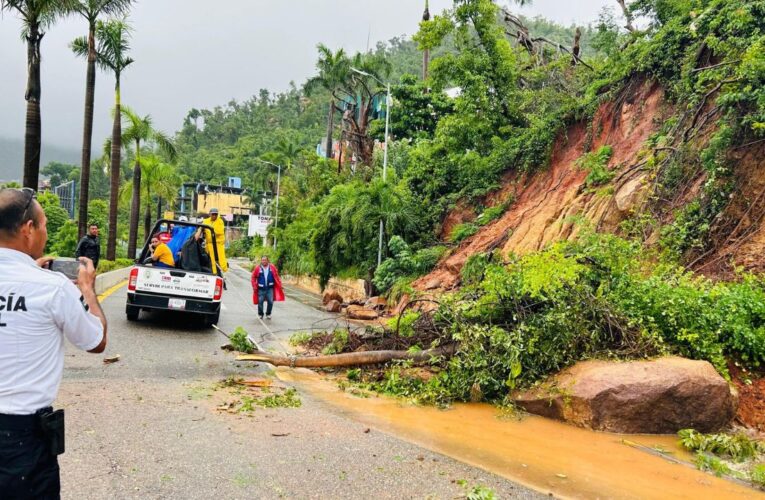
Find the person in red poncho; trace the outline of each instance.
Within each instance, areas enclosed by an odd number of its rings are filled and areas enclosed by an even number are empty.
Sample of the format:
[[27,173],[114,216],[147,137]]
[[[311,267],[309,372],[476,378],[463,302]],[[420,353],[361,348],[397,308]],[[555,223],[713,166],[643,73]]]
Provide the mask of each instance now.
[[253,302],[258,305],[258,316],[262,319],[264,315],[263,306],[264,302],[268,304],[265,313],[267,319],[271,319],[271,315],[274,301],[284,301],[285,297],[280,277],[275,266],[270,264],[267,256],[262,256],[260,264],[253,269],[251,280],[253,288]]

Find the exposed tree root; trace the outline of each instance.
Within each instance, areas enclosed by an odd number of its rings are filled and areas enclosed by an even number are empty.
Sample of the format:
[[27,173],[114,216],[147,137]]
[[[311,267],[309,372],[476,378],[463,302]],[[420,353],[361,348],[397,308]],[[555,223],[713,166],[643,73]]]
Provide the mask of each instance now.
[[405,360],[420,363],[430,362],[433,358],[453,356],[456,351],[456,343],[448,346],[417,352],[390,350],[345,353],[333,355],[303,356],[276,354],[257,350],[254,354],[244,354],[237,357],[237,361],[251,361],[266,362],[275,366],[304,367],[308,368],[331,367],[342,367],[385,363],[396,360]]

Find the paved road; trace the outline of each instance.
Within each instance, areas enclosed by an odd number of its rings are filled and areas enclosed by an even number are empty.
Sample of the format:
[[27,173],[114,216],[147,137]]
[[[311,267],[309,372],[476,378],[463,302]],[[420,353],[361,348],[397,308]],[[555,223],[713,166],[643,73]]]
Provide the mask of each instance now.
[[[300,393],[301,408],[258,409],[247,413],[231,413],[217,409],[223,403],[241,403],[241,394],[217,384],[231,375],[248,379],[270,376],[269,366],[237,363],[232,355],[218,349],[226,340],[213,330],[203,329],[177,315],[143,313],[139,323],[127,323],[124,313],[125,293],[124,287],[105,300],[103,305],[111,325],[107,356],[121,354],[120,362],[104,365],[101,356],[67,349],[66,368],[58,402],[67,412],[67,453],[61,457],[63,498],[454,498],[466,494],[461,482],[491,488],[500,497],[538,497],[536,493],[491,474],[421,448],[351,420],[309,394]],[[332,316],[301,303],[316,299],[294,290],[286,302],[278,304],[269,328],[276,333],[263,336],[264,347],[279,349],[293,331],[333,323]],[[248,274],[235,265],[229,274],[220,326],[228,331],[243,325],[258,342],[265,331],[253,310]]]

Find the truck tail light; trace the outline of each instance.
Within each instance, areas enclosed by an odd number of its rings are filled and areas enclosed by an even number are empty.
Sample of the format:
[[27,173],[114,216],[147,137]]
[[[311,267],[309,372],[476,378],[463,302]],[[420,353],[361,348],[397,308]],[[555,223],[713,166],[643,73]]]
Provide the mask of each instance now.
[[138,272],[138,268],[134,267],[130,272],[128,286],[128,290],[131,291],[135,291],[136,287]]
[[213,300],[217,301],[221,299],[223,288],[223,282],[222,278],[217,277],[216,281]]

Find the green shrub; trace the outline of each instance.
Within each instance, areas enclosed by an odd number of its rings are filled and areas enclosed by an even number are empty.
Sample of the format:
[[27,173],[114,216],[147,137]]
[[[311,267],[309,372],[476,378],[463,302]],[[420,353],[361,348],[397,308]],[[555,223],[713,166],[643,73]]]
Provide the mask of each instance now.
[[761,463],[753,466],[750,471],[750,478],[753,483],[761,488],[765,488],[765,463]]
[[585,185],[588,187],[600,186],[610,181],[614,177],[614,172],[608,169],[608,164],[613,153],[612,146],[605,145],[600,147],[597,151],[586,153],[576,161],[577,168],[590,171],[585,180]]
[[305,345],[311,341],[313,337],[312,333],[308,332],[296,332],[290,336],[288,343],[293,346],[301,346]]
[[244,237],[237,240],[231,242],[226,250],[227,257],[248,257],[250,248],[252,244],[253,239],[248,237]]
[[409,276],[402,276],[404,277],[397,278],[393,284],[385,294],[387,299],[390,304],[397,304],[405,295],[412,299],[416,298],[417,292],[411,285],[416,278]]
[[392,236],[388,246],[392,257],[387,259],[376,269],[372,282],[381,294],[390,290],[399,280],[403,280],[399,286],[410,283],[413,279],[430,271],[437,263],[446,250],[442,245],[423,249],[413,253],[408,244],[400,236]]
[[682,429],[678,434],[682,446],[691,451],[706,453],[710,453],[739,462],[755,458],[761,454],[765,453],[765,442],[755,440],[751,439],[742,433],[730,434],[706,434],[700,433],[692,429]]
[[398,330],[399,335],[403,337],[411,337],[415,334],[414,323],[419,319],[421,314],[419,312],[412,310],[407,310],[403,315],[394,317],[389,320],[387,324],[388,328],[394,331]]
[[461,280],[463,285],[472,285],[478,283],[483,279],[485,270],[489,263],[489,258],[487,254],[483,253],[477,253],[469,256],[465,263],[460,271]]
[[479,229],[479,225],[469,222],[456,225],[452,230],[449,236],[449,240],[451,243],[458,244],[465,239],[477,233]]
[[130,259],[123,258],[119,258],[114,261],[111,261],[103,259],[99,260],[99,264],[98,266],[97,273],[100,274],[123,268],[128,267],[134,265],[134,261]]
[[278,252],[270,246],[267,247],[263,246],[257,246],[253,245],[248,251],[247,255],[251,261],[256,263],[260,263],[262,256],[267,256],[271,263],[275,263],[278,256]]
[[498,205],[491,207],[487,208],[477,217],[475,222],[480,226],[486,225],[502,216],[507,209],[513,204],[514,199],[511,195],[506,201]]
[[337,354],[342,353],[348,344],[349,340],[349,334],[348,330],[342,329],[336,329],[333,333],[332,341],[322,350],[322,354],[327,355]]
[[734,472],[724,461],[717,457],[704,454],[700,452],[695,455],[694,463],[699,470],[711,472],[718,477],[725,475],[732,475]]
[[50,240],[48,243],[52,252],[59,256],[66,257],[74,257],[78,242],[78,231],[77,222],[73,220],[66,220],[62,226],[56,232],[52,242]]
[[234,332],[230,335],[229,340],[231,345],[236,351],[244,353],[252,353],[256,350],[256,346],[254,344],[249,338],[247,331],[241,327],[237,327]]

